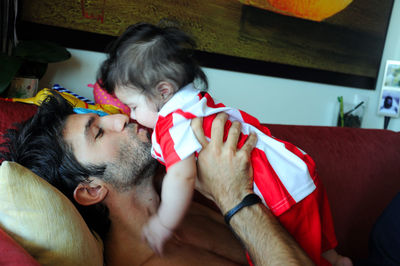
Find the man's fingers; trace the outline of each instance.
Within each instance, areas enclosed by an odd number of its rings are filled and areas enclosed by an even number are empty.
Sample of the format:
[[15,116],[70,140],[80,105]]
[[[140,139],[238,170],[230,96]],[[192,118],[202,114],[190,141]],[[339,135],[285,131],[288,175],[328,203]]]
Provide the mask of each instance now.
[[218,113],[212,124],[211,133],[211,142],[217,141],[215,142],[219,143],[222,143],[224,134],[224,130],[225,124],[228,118],[228,116],[226,113],[220,112],[222,113]]
[[208,143],[208,142],[204,134],[203,127],[203,118],[195,118],[191,120],[191,127],[197,139],[202,146],[204,148]]
[[226,142],[226,146],[227,144],[232,150],[236,151],[237,145],[241,131],[241,125],[238,121],[234,121],[236,122],[233,122],[229,130],[228,135]]
[[250,133],[249,137],[246,140],[244,144],[240,150],[246,152],[249,156],[251,153],[251,152],[256,145],[257,141],[257,135],[254,133]]

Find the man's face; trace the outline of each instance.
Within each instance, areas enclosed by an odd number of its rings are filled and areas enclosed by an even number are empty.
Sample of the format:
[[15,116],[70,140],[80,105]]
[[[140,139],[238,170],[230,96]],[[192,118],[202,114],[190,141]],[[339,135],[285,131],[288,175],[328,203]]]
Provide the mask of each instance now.
[[93,164],[97,165],[106,164],[106,169],[103,178],[103,180],[111,184],[118,190],[127,190],[132,186],[138,184],[142,180],[153,176],[156,162],[151,156],[150,151],[151,145],[149,142],[148,132],[144,129],[140,128],[137,124],[128,124],[129,118],[124,115],[111,115],[100,117],[95,114],[75,114],[68,117],[63,132],[64,139],[67,144],[71,145],[74,154],[78,161],[84,165]]
[[387,108],[391,108],[392,106],[392,97],[388,96],[387,95],[384,101],[384,107]]

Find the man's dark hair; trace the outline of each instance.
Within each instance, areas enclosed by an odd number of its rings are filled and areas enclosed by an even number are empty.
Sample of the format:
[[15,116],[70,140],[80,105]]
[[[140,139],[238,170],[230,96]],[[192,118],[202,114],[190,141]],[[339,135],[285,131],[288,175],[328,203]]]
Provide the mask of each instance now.
[[159,27],[151,24],[143,23],[140,23],[129,26],[126,30],[110,47],[108,53],[108,58],[102,64],[97,77],[101,84],[109,93],[113,93],[116,85],[133,86],[151,96],[159,82],[164,81],[168,81],[172,83],[179,89],[192,82],[196,81],[202,83],[202,89],[206,90],[208,86],[207,78],[205,74],[192,56],[193,50],[196,45],[194,40],[182,31],[175,27]]
[[108,216],[108,210],[103,204],[99,204],[92,206],[81,206],[73,199],[73,193],[78,184],[82,182],[89,182],[89,176],[102,176],[106,166],[86,165],[81,165],[74,156],[71,146],[66,144],[63,138],[63,131],[67,117],[74,113],[72,105],[56,92],[46,98],[38,109],[37,113],[30,119],[25,122],[18,125],[16,129],[9,129],[5,135],[6,142],[2,145],[6,151],[0,152],[0,158],[4,160],[15,162],[31,170],[40,177],[44,179],[58,189],[72,201],[83,217],[89,228],[97,233],[104,238],[109,228],[110,222]]

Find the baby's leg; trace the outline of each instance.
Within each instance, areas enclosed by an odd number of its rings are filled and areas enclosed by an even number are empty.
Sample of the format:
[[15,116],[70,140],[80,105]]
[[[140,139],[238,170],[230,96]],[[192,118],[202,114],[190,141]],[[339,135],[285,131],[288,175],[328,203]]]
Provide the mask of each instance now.
[[342,256],[337,253],[335,249],[331,249],[323,253],[322,254],[323,257],[334,266],[353,266],[353,264],[350,258]]

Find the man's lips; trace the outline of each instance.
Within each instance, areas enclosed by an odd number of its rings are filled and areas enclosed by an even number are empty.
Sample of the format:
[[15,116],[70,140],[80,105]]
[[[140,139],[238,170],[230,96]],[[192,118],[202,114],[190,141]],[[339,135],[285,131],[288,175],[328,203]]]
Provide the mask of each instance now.
[[149,129],[148,128],[143,126],[139,124],[137,124],[137,133],[138,133],[144,130],[148,132],[149,132]]
[[151,133],[152,133],[152,129],[150,129],[139,124],[137,124],[137,134],[140,135],[145,135],[147,139],[150,139]]

